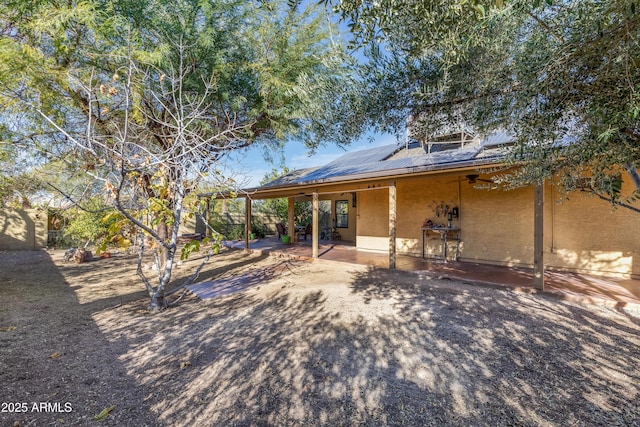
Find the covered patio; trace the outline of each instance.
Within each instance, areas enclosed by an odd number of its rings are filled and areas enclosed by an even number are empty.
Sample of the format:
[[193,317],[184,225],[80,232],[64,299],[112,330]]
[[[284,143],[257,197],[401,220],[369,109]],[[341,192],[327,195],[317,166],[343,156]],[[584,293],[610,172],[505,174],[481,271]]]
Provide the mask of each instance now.
[[[601,304],[640,314],[640,280],[590,275],[561,271],[545,270],[545,293],[564,299],[586,303]],[[414,272],[440,278],[447,278],[477,285],[507,288],[524,292],[541,292],[534,287],[534,268],[510,267],[466,262],[442,261],[405,255],[397,255],[395,269]],[[249,250],[318,262],[342,262],[348,264],[367,265],[378,268],[389,268],[389,256],[385,253],[377,253],[357,250],[353,242],[323,240],[319,242],[317,259],[313,255],[313,246],[311,242],[301,241],[291,244],[284,244],[275,237],[249,240]],[[225,241],[225,246],[237,249],[245,249],[245,240]]]
[[[324,166],[293,171],[262,186],[243,190],[245,202],[244,241],[231,242],[229,246],[321,261],[339,261],[407,271],[493,286],[519,289],[528,292],[546,292],[564,298],[634,308],[640,314],[640,248],[635,234],[628,231],[637,229],[637,213],[621,209],[611,210],[611,204],[586,192],[572,192],[570,197],[559,190],[555,178],[532,183],[528,186],[508,189],[495,185],[495,168],[512,167],[504,163],[504,149],[512,142],[508,134],[499,133],[462,141],[442,143],[430,146],[415,142],[377,147],[346,154]],[[302,226],[309,227],[311,239],[297,242],[295,233],[291,236],[292,244],[284,245],[276,239],[251,239],[252,201],[265,199],[288,199],[288,215],[282,221],[290,231]],[[295,224],[294,207],[297,202],[312,203],[311,224]],[[319,204],[329,202],[332,207],[329,224],[321,222]],[[336,229],[342,240],[325,241],[327,224],[331,233]],[[200,195],[206,198],[238,197],[237,193]],[[628,182],[622,192],[627,195],[633,188]]]

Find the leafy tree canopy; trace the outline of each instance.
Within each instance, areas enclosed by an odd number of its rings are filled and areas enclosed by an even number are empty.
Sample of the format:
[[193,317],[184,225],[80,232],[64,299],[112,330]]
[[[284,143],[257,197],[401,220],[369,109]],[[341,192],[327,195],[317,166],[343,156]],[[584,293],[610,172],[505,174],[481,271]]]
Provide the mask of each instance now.
[[638,190],[640,186],[636,169],[640,163],[640,11],[633,0],[615,0],[604,2],[581,0],[553,1],[509,0],[426,0],[362,2],[358,0],[330,1],[349,24],[355,37],[355,45],[363,48],[370,60],[361,69],[361,93],[367,93],[369,103],[357,104],[369,125],[386,131],[404,128],[407,117],[412,117],[413,133],[418,138],[433,135],[445,128],[469,126],[480,132],[495,129],[506,129],[516,136],[518,144],[513,161],[530,161],[510,181],[518,185],[560,174],[567,188],[575,187],[582,176],[593,176],[592,186],[615,197],[619,188],[619,171],[626,168]]
[[[4,146],[32,148],[96,179],[104,200],[117,208],[124,219],[115,224],[134,224],[141,234],[138,239],[141,257],[148,239],[158,258],[158,284],[154,287],[142,272],[138,271],[149,292],[153,309],[165,307],[164,288],[169,282],[178,238],[178,229],[188,197],[204,178],[228,184],[220,169],[228,153],[260,142],[277,146],[290,137],[301,139],[311,148],[330,135],[323,125],[330,117],[331,98],[322,92],[344,79],[349,68],[338,44],[333,42],[324,9],[267,0],[181,0],[168,2],[156,0],[125,0],[49,1],[11,0],[0,4],[0,140]],[[200,246],[193,242],[186,253]],[[108,227],[111,234],[119,232],[115,227]]]
[[[289,203],[287,198],[276,198],[256,201],[255,211],[260,212],[264,212],[273,215],[281,221],[286,224],[288,220],[288,215]],[[295,224],[301,225],[305,225],[311,222],[312,216],[312,207],[310,202],[295,202],[293,215]],[[286,166],[282,170],[274,169],[267,173],[259,183],[263,185],[289,173],[290,171]]]
[[[69,148],[68,140],[54,124],[68,131],[84,132],[88,112],[99,125],[108,126],[109,121],[121,119],[122,112],[127,109],[139,120],[151,112],[157,113],[158,100],[147,99],[149,86],[169,79],[168,69],[182,67],[186,78],[183,91],[197,93],[209,85],[209,106],[219,127],[231,119],[244,125],[240,143],[227,148],[236,148],[259,139],[276,144],[293,135],[312,147],[326,139],[337,139],[322,129],[320,111],[327,111],[326,95],[318,92],[346,77],[346,57],[329,37],[328,18],[322,9],[293,7],[284,2],[227,0],[209,1],[184,0],[173,2],[154,1],[101,0],[60,2],[13,0],[0,4],[0,100],[2,104],[1,136],[4,144],[26,140],[50,151]],[[133,81],[130,97],[126,98],[123,91],[130,57],[147,70],[146,81]],[[44,113],[50,120],[41,120]]]

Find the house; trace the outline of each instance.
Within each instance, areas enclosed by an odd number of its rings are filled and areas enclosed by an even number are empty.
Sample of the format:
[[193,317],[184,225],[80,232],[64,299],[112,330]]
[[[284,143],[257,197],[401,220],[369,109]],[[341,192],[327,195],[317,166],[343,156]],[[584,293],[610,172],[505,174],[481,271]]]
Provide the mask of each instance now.
[[[343,240],[353,241],[357,250],[389,253],[389,267],[394,269],[396,254],[441,258],[498,265],[535,267],[536,286],[542,287],[543,268],[635,278],[640,277],[640,217],[638,213],[622,208],[612,209],[611,204],[587,192],[573,192],[566,198],[552,182],[505,191],[492,183],[490,170],[505,166],[505,149],[514,142],[507,133],[497,132],[481,138],[461,130],[431,141],[394,144],[348,153],[324,166],[294,171],[261,187],[246,190],[249,212],[251,199],[288,197],[291,212],[295,200],[310,200],[314,205],[313,256],[317,258],[319,238],[330,236],[319,229],[317,207],[320,200],[330,200],[332,208],[332,225]],[[631,183],[624,182],[623,192],[631,193]],[[290,229],[294,226],[290,213]]]

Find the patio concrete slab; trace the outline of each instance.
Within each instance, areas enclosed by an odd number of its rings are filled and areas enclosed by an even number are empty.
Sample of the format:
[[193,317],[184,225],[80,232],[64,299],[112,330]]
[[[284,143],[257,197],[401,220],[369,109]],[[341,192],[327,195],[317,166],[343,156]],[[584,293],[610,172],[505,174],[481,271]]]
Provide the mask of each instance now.
[[212,299],[244,291],[252,287],[257,286],[267,281],[272,279],[284,271],[288,267],[281,265],[276,265],[268,267],[257,269],[251,271],[237,276],[217,279],[198,283],[187,286],[189,290],[202,299]]
[[[578,273],[546,270],[545,275],[545,292],[561,298],[581,302],[607,305],[640,314],[640,280],[588,275]],[[503,287],[529,292],[537,292],[533,286],[533,269],[516,267],[499,266],[464,262],[447,262],[427,260],[412,256],[398,255],[396,262],[398,270],[413,271],[435,277],[452,279],[467,283]],[[334,241],[322,241],[319,247],[319,261],[335,261],[366,265],[382,268],[388,268],[388,254],[358,251],[352,242]],[[299,242],[285,245],[275,238],[251,240],[249,250],[267,253],[274,253],[301,259],[311,259],[311,242]],[[244,241],[227,241],[225,245],[233,248],[244,249]]]

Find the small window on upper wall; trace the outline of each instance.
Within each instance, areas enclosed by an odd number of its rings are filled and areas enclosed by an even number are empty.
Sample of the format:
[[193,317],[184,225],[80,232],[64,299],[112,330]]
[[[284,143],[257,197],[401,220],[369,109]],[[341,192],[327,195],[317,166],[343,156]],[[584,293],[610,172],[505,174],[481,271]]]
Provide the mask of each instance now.
[[335,202],[336,208],[336,228],[348,228],[349,221],[348,220],[348,214],[349,204],[347,200],[339,200]]

